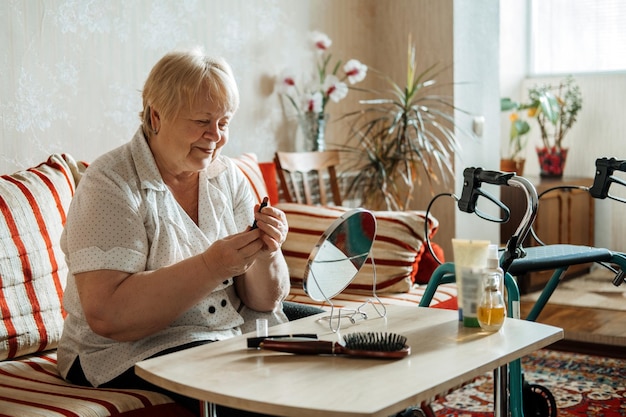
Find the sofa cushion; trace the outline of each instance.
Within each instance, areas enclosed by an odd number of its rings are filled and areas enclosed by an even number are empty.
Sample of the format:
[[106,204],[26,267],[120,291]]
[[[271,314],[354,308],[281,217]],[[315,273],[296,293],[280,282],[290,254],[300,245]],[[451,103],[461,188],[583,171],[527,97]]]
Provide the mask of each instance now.
[[171,398],[162,394],[144,390],[91,388],[71,384],[65,381],[59,376],[56,366],[56,352],[48,352],[40,354],[24,356],[18,360],[8,360],[0,363],[0,416],[84,416],[101,417],[110,416],[141,417],[163,417],[168,416],[191,417],[191,412],[173,402]]
[[77,180],[85,166],[73,160],[70,156],[55,154],[40,166],[0,177],[0,360],[19,356],[56,347],[61,334],[64,316],[61,304],[63,290],[66,280],[67,268],[59,243],[69,205],[77,185]]
[[266,185],[264,176],[260,168],[256,154],[252,153],[245,153],[235,158],[232,158],[235,164],[238,166],[250,183],[256,203],[260,203],[266,195],[268,197],[268,190]]
[[414,278],[413,282],[417,284],[427,284],[435,270],[440,264],[445,262],[445,255],[442,247],[431,241],[431,247],[437,259],[436,260],[425,245],[425,249],[421,255],[418,264],[418,271]]
[[264,179],[268,194],[270,204],[274,205],[279,202],[279,194],[277,176],[276,166],[274,162],[259,162],[259,167]]
[[[425,247],[423,246],[425,222],[425,211],[373,211],[377,221],[376,237],[372,248],[377,280],[376,287],[377,293],[389,293],[406,292],[410,290],[414,278],[418,271],[418,264]],[[324,231],[340,216],[351,209],[346,207],[328,206],[314,206],[291,203],[280,203],[275,205],[286,213],[289,224],[289,233],[282,247],[288,265],[293,286],[302,286],[304,271],[308,257]],[[373,289],[373,267],[370,258],[344,292],[361,293],[371,293]],[[431,237],[439,226],[437,220],[431,216],[427,226]]]
[[[418,307],[422,299],[426,290],[426,286],[413,285],[409,292],[397,293],[389,293],[377,294],[378,300],[374,300],[373,297],[364,296],[364,294],[351,293],[350,291],[345,291],[332,298],[332,303],[335,308],[342,308],[355,310],[364,307],[365,303],[376,303],[377,301],[385,305],[397,305]],[[435,308],[457,310],[458,304],[458,290],[455,283],[443,284],[438,286],[433,296],[429,308]],[[316,301],[307,296],[302,288],[292,287],[290,292],[284,301],[305,305],[318,307],[324,309],[329,310],[329,304],[325,301]]]

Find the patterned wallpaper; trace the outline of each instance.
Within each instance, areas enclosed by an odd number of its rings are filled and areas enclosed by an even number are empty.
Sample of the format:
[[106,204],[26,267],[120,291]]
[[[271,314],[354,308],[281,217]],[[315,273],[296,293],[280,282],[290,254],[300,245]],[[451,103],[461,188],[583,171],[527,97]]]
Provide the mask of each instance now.
[[[128,141],[139,124],[140,90],[150,69],[162,55],[173,48],[201,44],[210,54],[223,55],[232,65],[242,93],[241,106],[231,126],[231,140],[223,152],[233,156],[246,151],[256,152],[261,161],[269,161],[276,149],[297,150],[299,141],[297,123],[283,114],[288,108],[273,91],[275,76],[288,66],[296,73],[310,73],[312,65],[307,39],[309,30],[320,29],[333,38],[333,53],[359,59],[371,66],[379,66],[388,74],[404,77],[407,33],[413,33],[425,68],[435,63],[452,65],[452,44],[474,45],[491,44],[497,19],[476,32],[470,24],[462,42],[452,42],[454,0],[178,0],[0,0],[0,173],[7,173],[39,163],[53,152],[66,152],[78,159],[91,162],[99,155]],[[475,85],[490,86],[480,91],[482,96],[495,97],[496,81],[492,76],[496,58],[490,54],[491,46],[479,56],[467,53],[463,60],[471,58],[483,67],[461,77]],[[485,19],[497,12],[497,4],[490,0],[477,1],[465,4],[460,16],[467,22]],[[465,163],[478,165],[487,158],[497,161],[497,153],[481,152],[497,141],[497,136],[487,135],[485,140],[465,147]],[[438,232],[436,242],[449,246],[450,238],[456,231],[454,206],[437,208],[433,212],[447,227]],[[476,114],[499,115],[496,101],[483,97],[461,105]],[[356,95],[352,95],[331,110],[339,114],[356,101]],[[336,124],[327,128],[327,136],[341,142],[341,126]],[[495,226],[493,232],[481,227],[481,238],[497,237]],[[489,123],[484,131],[496,131],[496,126]],[[417,197],[423,199],[431,194],[420,193]]]
[[[173,48],[201,45],[211,54],[224,56],[232,65],[241,91],[242,102],[231,128],[231,139],[224,152],[230,156],[252,150],[263,161],[270,161],[275,149],[291,150],[295,148],[297,124],[283,115],[283,108],[273,89],[274,79],[286,66],[298,71],[308,70],[309,56],[305,47],[307,34],[314,20],[341,28],[349,45],[357,41],[348,37],[371,36],[375,28],[364,22],[376,14],[371,10],[395,8],[401,15],[388,16],[396,25],[385,27],[385,34],[400,32],[399,39],[405,40],[405,24],[413,30],[428,26],[428,21],[416,27],[400,18],[418,12],[440,12],[448,7],[446,2],[403,0],[379,7],[377,1],[345,0],[334,3],[328,0],[1,0],[0,6],[0,174],[8,173],[40,163],[52,152],[66,152],[80,160],[91,161],[101,154],[128,141],[139,124],[138,113],[141,108],[141,88],[150,69],[162,55]],[[621,115],[626,76],[620,74],[606,78],[584,77],[581,81],[586,106],[569,140],[577,145],[565,170],[568,175],[593,176],[592,162],[599,156],[623,157],[624,119]],[[626,224],[623,205],[601,204],[596,206],[596,243],[622,250],[626,249]],[[527,164],[529,176],[537,173],[538,166],[531,153]],[[483,97],[472,111],[485,112],[489,102]],[[370,50],[374,35],[366,45],[364,53]],[[466,164],[477,163],[466,155]],[[426,37],[415,36],[427,42],[433,42]]]
[[236,155],[244,151],[255,151],[261,160],[270,160],[276,145],[276,132],[285,129],[281,106],[273,89],[273,79],[288,63],[297,68],[305,36],[308,28],[308,2],[281,0],[3,0],[0,4],[0,115],[2,123],[0,134],[0,172],[6,173],[38,163],[54,152],[65,152],[89,162],[99,155],[129,140],[139,124],[138,113],[141,109],[141,89],[149,70],[163,54],[174,48],[201,45],[210,54],[224,56],[233,66],[242,95],[242,103],[231,127],[231,140],[225,150],[225,154]]

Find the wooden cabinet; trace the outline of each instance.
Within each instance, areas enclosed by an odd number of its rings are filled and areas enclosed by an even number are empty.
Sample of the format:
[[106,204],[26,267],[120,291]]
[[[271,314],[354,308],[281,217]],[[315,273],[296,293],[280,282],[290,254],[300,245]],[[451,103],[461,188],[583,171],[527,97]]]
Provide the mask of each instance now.
[[[538,195],[545,193],[539,200],[538,211],[533,228],[538,239],[547,244],[565,243],[594,246],[594,200],[586,190],[576,189],[557,189],[553,191],[546,191],[558,187],[570,187],[583,186],[590,187],[594,179],[589,178],[564,177],[560,179],[542,179],[538,177],[526,177],[536,187]],[[511,219],[500,226],[500,243],[505,244],[517,228],[526,207],[526,201],[522,190],[515,187],[501,187],[501,201],[511,209]],[[518,277],[518,284],[522,294],[542,289],[554,271],[541,271]],[[590,264],[569,267],[565,277],[575,276],[589,271]],[[523,246],[534,246],[539,243],[529,235]]]

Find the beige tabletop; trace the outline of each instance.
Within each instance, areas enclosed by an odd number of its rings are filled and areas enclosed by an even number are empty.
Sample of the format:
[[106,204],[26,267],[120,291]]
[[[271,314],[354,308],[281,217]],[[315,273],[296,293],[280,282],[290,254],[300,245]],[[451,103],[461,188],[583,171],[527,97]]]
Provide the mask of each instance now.
[[[308,356],[246,348],[249,334],[143,361],[136,365],[136,373],[141,377],[163,388],[208,402],[272,415],[301,417],[362,416],[386,417],[409,406],[417,404],[447,390],[561,339],[564,333],[560,328],[522,320],[507,319],[499,332],[487,333],[478,328],[465,328],[459,323],[457,311],[417,307],[387,306],[387,318],[380,318],[373,312],[368,320],[360,320],[353,324],[346,322],[341,331],[345,334],[357,331],[394,332],[406,336],[411,350],[411,356],[398,360],[363,359],[341,356]],[[270,334],[299,333],[317,333],[323,340],[337,340],[337,335],[330,332],[327,320],[321,320],[321,314],[270,328]]]

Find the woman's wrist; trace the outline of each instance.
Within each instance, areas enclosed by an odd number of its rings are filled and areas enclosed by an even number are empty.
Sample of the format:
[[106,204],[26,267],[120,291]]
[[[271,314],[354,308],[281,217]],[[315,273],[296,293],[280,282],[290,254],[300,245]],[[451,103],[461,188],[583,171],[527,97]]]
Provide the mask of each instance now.
[[219,268],[216,267],[215,263],[210,262],[210,260],[206,258],[209,256],[206,250],[199,255],[202,260],[202,264],[206,272],[206,276],[210,277],[211,280],[213,280],[215,285],[218,285],[226,279],[231,278],[231,276],[227,274],[220,274]]

